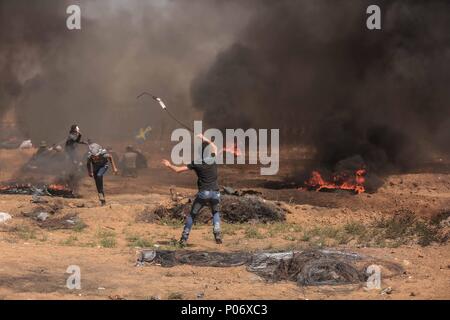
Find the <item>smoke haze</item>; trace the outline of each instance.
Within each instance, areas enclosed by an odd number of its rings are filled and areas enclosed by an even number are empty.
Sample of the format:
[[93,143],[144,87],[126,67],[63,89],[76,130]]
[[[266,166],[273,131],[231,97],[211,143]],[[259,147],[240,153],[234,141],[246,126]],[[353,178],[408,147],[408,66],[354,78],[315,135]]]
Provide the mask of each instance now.
[[[49,0],[27,1],[0,0],[0,116],[8,110],[14,109],[22,131],[36,142],[43,140],[55,143],[64,139],[71,124],[79,124],[85,136],[95,139],[106,139],[132,137],[139,128],[149,125],[158,128],[164,121],[169,128],[172,124],[151,101],[136,101],[136,96],[141,92],[147,90],[163,97],[173,111],[193,121],[189,90],[190,82],[200,68],[205,68],[217,54],[232,42],[234,32],[244,24],[250,11],[245,7],[224,1],[179,1],[101,0],[69,1]],[[66,28],[66,8],[72,4],[80,4],[82,17],[82,31],[71,31]]]
[[[149,91],[164,98],[170,108],[188,122],[203,117],[208,126],[222,128],[281,128],[283,142],[298,144],[306,143],[315,147],[320,162],[333,165],[344,158],[359,155],[374,167],[393,166],[406,169],[433,150],[447,150],[450,136],[450,92],[448,88],[450,73],[450,3],[444,0],[426,1],[377,1],[382,10],[382,31],[369,31],[366,27],[368,1],[297,0],[257,1],[157,0],[144,2],[139,0],[29,1],[0,0],[0,117],[9,110],[14,110],[22,131],[36,142],[42,140],[58,142],[64,139],[70,125],[77,122],[88,137],[108,140],[132,136],[138,128],[145,126],[174,126],[151,101],[136,101],[137,93]],[[69,31],[66,27],[66,9],[69,4],[80,4],[82,12],[82,31]]]

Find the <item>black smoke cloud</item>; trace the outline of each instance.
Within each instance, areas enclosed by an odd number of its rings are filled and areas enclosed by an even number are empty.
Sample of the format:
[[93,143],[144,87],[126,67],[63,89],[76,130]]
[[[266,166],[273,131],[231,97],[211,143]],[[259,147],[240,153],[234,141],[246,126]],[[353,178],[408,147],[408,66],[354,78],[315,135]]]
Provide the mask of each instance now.
[[203,112],[205,121],[212,126],[222,128],[281,128],[283,142],[312,144],[317,149],[317,158],[322,164],[332,166],[340,160],[356,155],[362,156],[367,164],[376,169],[394,168],[411,168],[415,162],[437,150],[447,150],[450,136],[450,22],[450,1],[375,1],[382,8],[382,31],[371,31],[366,28],[366,9],[373,1],[339,1],[329,0],[299,1],[257,1],[254,8],[257,13],[233,44],[217,56],[215,63],[196,78],[191,87],[193,104]]
[[[38,143],[41,139],[56,144],[64,139],[71,124],[79,124],[85,136],[107,144],[114,138],[132,138],[139,127],[150,125],[157,130],[161,125],[168,129],[172,123],[153,102],[145,99],[137,101],[136,96],[143,91],[151,91],[164,98],[168,105],[181,117],[195,119],[190,103],[189,85],[198,70],[211,62],[217,53],[231,43],[234,32],[244,24],[250,14],[248,6],[238,6],[237,2],[197,0],[190,1],[156,0],[149,1],[133,0],[35,0],[31,1],[0,0],[0,119],[9,110],[14,110],[22,132]],[[69,31],[66,27],[67,7],[73,4],[80,5],[82,14],[81,31]]]
[[[132,0],[42,0],[30,1],[0,0],[0,118],[8,110],[14,109],[22,131],[36,142],[43,139],[52,142],[62,141],[71,123],[79,123],[86,136],[102,141],[132,136],[139,127],[150,125],[157,127],[165,122],[166,128],[172,124],[151,101],[136,101],[135,96],[143,90],[150,90],[163,97],[180,118],[192,120],[203,114],[208,125],[221,128],[251,127],[281,128],[283,142],[312,144],[317,150],[317,156],[322,164],[335,164],[340,160],[357,154],[373,165],[405,167],[435,150],[447,150],[450,136],[449,94],[450,62],[450,3],[444,0],[424,1],[376,1],[382,8],[382,31],[370,31],[365,28],[368,1],[294,0],[265,0],[237,1],[204,0],[179,1],[161,0],[148,1]],[[80,4],[82,11],[82,31],[68,31],[65,26],[66,9],[69,4]],[[191,106],[196,107],[199,115],[192,113]]]

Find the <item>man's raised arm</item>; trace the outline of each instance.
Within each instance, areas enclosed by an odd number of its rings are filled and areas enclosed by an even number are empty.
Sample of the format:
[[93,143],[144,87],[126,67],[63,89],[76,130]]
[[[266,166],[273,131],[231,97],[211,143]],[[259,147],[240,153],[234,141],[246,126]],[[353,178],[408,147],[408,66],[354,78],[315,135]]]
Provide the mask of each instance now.
[[213,142],[207,138],[202,134],[198,134],[197,137],[201,139],[203,141],[207,143],[211,146],[212,150],[212,154],[213,153],[215,157],[216,156],[218,155],[218,149],[214,142]]

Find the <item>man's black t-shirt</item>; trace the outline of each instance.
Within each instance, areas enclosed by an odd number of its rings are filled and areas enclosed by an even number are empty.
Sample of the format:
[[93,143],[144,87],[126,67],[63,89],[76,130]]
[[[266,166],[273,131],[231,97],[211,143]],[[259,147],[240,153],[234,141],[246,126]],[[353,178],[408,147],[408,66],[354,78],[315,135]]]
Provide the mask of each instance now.
[[187,166],[190,170],[194,170],[198,178],[197,184],[199,191],[211,190],[212,191],[219,191],[219,186],[217,180],[218,176],[217,175],[217,163],[208,164],[204,162],[201,164],[196,164],[193,162]]

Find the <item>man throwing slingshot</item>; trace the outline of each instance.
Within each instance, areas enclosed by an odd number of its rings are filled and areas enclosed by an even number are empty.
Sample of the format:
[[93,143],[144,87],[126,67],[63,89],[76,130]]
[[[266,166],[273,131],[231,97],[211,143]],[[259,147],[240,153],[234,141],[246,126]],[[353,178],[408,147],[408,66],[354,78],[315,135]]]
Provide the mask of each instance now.
[[[194,161],[190,164],[186,166],[177,166],[173,165],[167,160],[162,160],[163,165],[175,172],[180,173],[192,170],[196,173],[198,179],[197,183],[198,187],[198,192],[192,206],[190,213],[186,219],[180,242],[182,246],[186,244],[193,225],[198,214],[204,206],[209,206],[212,212],[213,218],[213,232],[216,243],[221,245],[222,241],[220,222],[220,214],[219,212],[220,196],[219,186],[217,180],[217,165],[215,159],[217,152],[217,146],[201,134],[196,137],[202,139],[202,160],[201,164],[196,164]],[[211,158],[204,158],[204,151],[208,145],[211,147]]]

